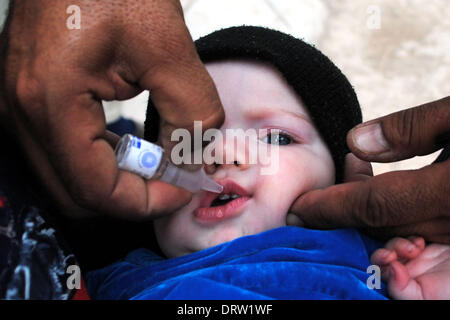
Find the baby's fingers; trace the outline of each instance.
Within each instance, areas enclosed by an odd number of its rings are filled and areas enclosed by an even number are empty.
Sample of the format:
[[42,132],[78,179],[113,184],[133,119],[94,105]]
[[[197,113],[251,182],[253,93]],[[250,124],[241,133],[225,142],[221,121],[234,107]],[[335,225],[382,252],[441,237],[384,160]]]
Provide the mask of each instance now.
[[390,296],[395,299],[402,300],[420,300],[424,299],[421,287],[419,283],[410,276],[409,272],[405,266],[401,262],[395,261],[390,264],[388,275],[388,291]]
[[415,244],[415,245],[420,251],[421,252],[425,249],[426,243],[425,245],[425,241],[423,237],[415,236],[411,236],[407,238],[409,239],[408,240]]
[[375,265],[377,265],[381,267],[386,266],[393,262],[395,260],[397,260],[397,256],[396,251],[383,248],[380,248],[373,253],[370,259],[371,263]]
[[387,242],[385,246],[386,249],[395,251],[399,259],[400,260],[405,262],[415,258],[424,250],[425,244],[423,238],[417,237],[411,237],[407,239],[403,238],[394,238]]
[[381,269],[381,277],[383,281],[387,282],[387,281],[389,277],[388,273],[390,268],[389,266],[392,262],[397,260],[397,255],[395,251],[386,249],[384,248],[380,248],[373,253],[370,260],[371,264],[379,266]]

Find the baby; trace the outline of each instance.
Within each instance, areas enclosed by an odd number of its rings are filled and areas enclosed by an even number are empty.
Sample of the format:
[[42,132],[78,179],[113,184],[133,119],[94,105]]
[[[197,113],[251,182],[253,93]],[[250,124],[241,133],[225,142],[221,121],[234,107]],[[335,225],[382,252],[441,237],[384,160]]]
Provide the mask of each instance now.
[[[367,268],[370,264],[369,255],[380,245],[352,229],[321,231],[285,226],[299,221],[289,213],[289,208],[298,196],[313,189],[323,188],[342,181],[345,155],[348,151],[345,142],[346,133],[362,119],[355,93],[345,77],[328,59],[315,49],[301,41],[279,32],[257,27],[238,27],[219,31],[196,41],[198,52],[217,87],[225,112],[225,121],[220,129],[226,137],[225,130],[238,129],[255,129],[259,135],[255,137],[254,145],[277,146],[277,170],[271,174],[261,175],[262,163],[248,164],[248,145],[236,145],[236,141],[222,140],[221,148],[214,151],[223,159],[232,154],[232,162],[209,164],[206,169],[210,176],[225,188],[221,195],[208,192],[195,193],[190,203],[174,213],[154,221],[154,229],[161,251],[168,259],[163,258],[146,249],[134,251],[124,260],[104,269],[87,274],[88,287],[93,298],[146,299],[164,298],[183,299],[265,299],[270,298],[293,299],[384,299],[386,294],[381,283],[369,286]],[[402,251],[407,239],[397,239],[385,248],[375,252],[372,258],[386,269],[400,263],[396,257],[417,257]],[[150,100],[147,116],[145,138],[150,141],[158,141],[159,115]],[[424,250],[423,240],[414,237],[413,242],[417,244],[414,255]],[[386,270],[383,275],[388,281],[390,276]]]
[[[215,180],[224,185],[224,194],[237,195],[237,199],[220,201],[217,194],[201,193],[195,194],[190,204],[167,217],[155,221],[155,231],[160,246],[166,256],[173,257],[197,251],[240,237],[286,225],[286,212],[298,196],[308,191],[329,186],[342,179],[344,157],[348,150],[345,143],[345,135],[355,125],[361,121],[361,112],[354,92],[347,80],[329,60],[312,47],[303,42],[278,32],[252,27],[241,27],[222,30],[196,42],[198,51],[218,90],[225,112],[225,121],[220,129],[225,137],[226,130],[241,129],[254,129],[259,132],[258,144],[278,145],[277,171],[273,174],[262,175],[262,164],[247,164],[248,146],[236,145],[241,154],[235,154],[230,164],[215,164],[206,168]],[[156,110],[151,104],[148,109],[145,140],[157,141],[159,121]],[[220,150],[214,150],[229,160],[229,153],[233,152],[235,141],[224,140]],[[211,219],[219,209],[224,213],[222,219]]]
[[[301,101],[275,68],[260,62],[239,60],[209,63],[206,66],[216,85],[225,110],[226,118],[221,128],[224,136],[227,129],[257,129],[259,144],[275,144],[279,146],[277,169],[274,174],[261,175],[262,163],[248,164],[246,157],[248,146],[236,145],[237,149],[245,152],[234,152],[231,164],[215,164],[206,169],[224,188],[223,195],[229,195],[221,200],[218,194],[203,191],[194,195],[192,201],[186,206],[175,212],[154,222],[155,230],[159,245],[167,257],[174,257],[194,252],[232,240],[242,236],[249,235],[286,225],[286,214],[297,196],[307,191],[332,185],[335,179],[335,170],[331,154],[308,114],[307,110]],[[229,157],[228,153],[233,152],[233,146],[240,142],[223,140],[221,150],[214,150],[222,153],[223,158]]]

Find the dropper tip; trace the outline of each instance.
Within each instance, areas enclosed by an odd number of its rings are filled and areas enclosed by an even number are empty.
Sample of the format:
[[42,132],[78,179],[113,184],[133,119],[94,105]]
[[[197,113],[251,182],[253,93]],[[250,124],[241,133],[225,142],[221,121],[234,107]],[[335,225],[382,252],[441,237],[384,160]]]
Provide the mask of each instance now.
[[203,181],[202,188],[202,190],[204,190],[216,193],[221,193],[223,190],[223,186],[219,184],[212,179],[208,177],[205,177]]

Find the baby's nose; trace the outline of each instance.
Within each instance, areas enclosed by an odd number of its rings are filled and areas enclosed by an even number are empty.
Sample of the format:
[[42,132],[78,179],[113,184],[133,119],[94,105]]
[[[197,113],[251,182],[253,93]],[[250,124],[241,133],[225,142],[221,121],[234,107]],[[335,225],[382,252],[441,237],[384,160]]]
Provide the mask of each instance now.
[[235,167],[241,170],[245,170],[249,168],[251,164],[250,159],[249,151],[249,147],[245,141],[238,141],[242,139],[227,139],[223,138],[222,141],[214,141],[214,146],[210,146],[213,150],[212,154],[215,160],[210,164],[205,166],[206,173],[212,174],[217,171],[218,168],[223,167]]
[[250,164],[242,163],[239,162],[239,161],[235,161],[231,164],[220,164],[215,162],[212,164],[205,165],[205,169],[206,173],[211,175],[215,173],[219,168],[224,167],[236,167],[240,169],[240,170],[244,170],[250,167]]

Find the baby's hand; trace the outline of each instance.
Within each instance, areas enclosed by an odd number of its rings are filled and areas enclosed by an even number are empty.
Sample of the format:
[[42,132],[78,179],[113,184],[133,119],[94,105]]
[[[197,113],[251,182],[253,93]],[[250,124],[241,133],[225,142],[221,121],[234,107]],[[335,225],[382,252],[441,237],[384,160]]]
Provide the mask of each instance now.
[[450,245],[431,244],[426,246],[423,238],[419,237],[409,237],[408,239],[402,238],[395,238],[386,243],[385,248],[378,249],[372,254],[371,263],[380,266],[382,273],[382,279],[388,283],[388,291],[391,297],[395,299],[450,299]]

